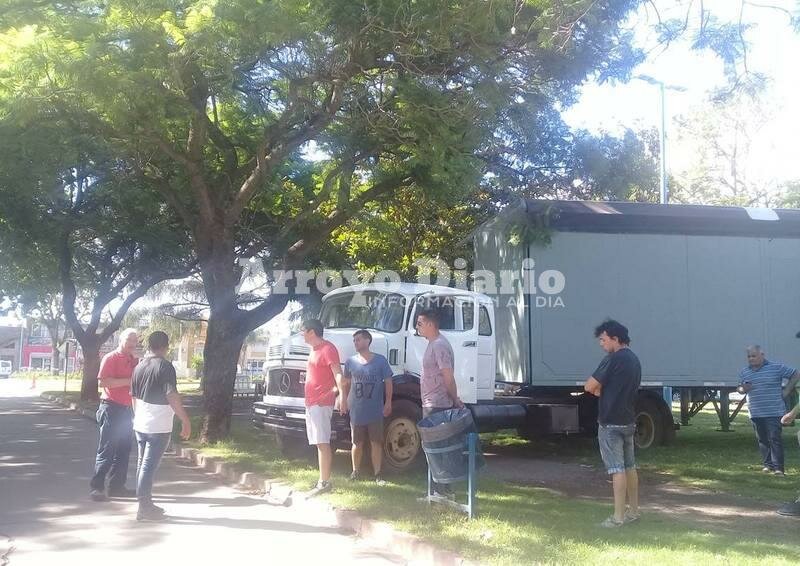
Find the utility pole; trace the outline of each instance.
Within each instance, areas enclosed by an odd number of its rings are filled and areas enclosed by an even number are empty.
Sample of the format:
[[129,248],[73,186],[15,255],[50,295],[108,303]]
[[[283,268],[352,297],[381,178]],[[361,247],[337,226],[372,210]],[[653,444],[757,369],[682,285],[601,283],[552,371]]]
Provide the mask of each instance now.
[[667,89],[679,92],[687,91],[684,87],[671,85],[667,86],[663,82],[648,75],[644,75],[640,74],[633,77],[634,78],[659,87],[660,101],[659,143],[660,159],[660,204],[667,204],[669,200],[669,191],[667,181],[666,150],[666,101],[665,90]]

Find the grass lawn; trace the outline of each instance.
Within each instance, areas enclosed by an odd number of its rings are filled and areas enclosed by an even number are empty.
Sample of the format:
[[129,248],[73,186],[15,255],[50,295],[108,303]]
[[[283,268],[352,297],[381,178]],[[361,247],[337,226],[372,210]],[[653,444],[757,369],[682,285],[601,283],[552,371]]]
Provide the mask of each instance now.
[[[470,521],[453,511],[427,507],[416,499],[424,494],[424,472],[391,478],[390,486],[379,487],[367,482],[353,484],[346,480],[350,469],[348,452],[338,452],[334,464],[335,491],[327,497],[335,505],[358,510],[364,516],[380,519],[474,560],[494,564],[546,563],[567,564],[639,564],[650,562],[689,564],[800,564],[800,550],[793,539],[756,522],[748,525],[746,537],[740,532],[712,526],[699,519],[658,514],[647,514],[640,523],[609,531],[597,526],[610,512],[609,502],[566,499],[541,488],[507,485],[483,476],[479,483],[479,519]],[[735,433],[716,433],[711,415],[699,415],[691,426],[679,432],[676,444],[641,454],[643,469],[667,473],[688,484],[780,501],[794,497],[796,483],[792,477],[782,480],[761,475],[753,434],[746,419],[737,422]],[[243,423],[236,423],[230,440],[202,450],[273,478],[279,478],[303,491],[316,481],[317,472],[313,463],[283,459],[271,438]],[[507,435],[492,435],[484,440],[509,450],[523,451],[530,457],[556,457],[561,461],[598,462],[591,439],[572,438],[526,446]],[[800,471],[793,429],[786,431],[789,472],[796,476]]]
[[[800,427],[784,427],[783,434],[787,478],[777,478],[764,473],[753,430],[746,411],[736,417],[729,433],[718,432],[719,424],[716,414],[712,411],[703,411],[691,419],[690,425],[677,431],[675,442],[669,446],[661,446],[637,453],[637,459],[642,469],[648,472],[669,474],[670,478],[686,485],[713,491],[746,496],[767,501],[781,502],[794,499],[800,491],[800,451],[797,437]],[[496,433],[484,436],[484,440],[503,453],[550,458],[562,461],[599,465],[600,461],[594,439],[577,437],[566,439],[555,439],[530,442],[510,434]]]

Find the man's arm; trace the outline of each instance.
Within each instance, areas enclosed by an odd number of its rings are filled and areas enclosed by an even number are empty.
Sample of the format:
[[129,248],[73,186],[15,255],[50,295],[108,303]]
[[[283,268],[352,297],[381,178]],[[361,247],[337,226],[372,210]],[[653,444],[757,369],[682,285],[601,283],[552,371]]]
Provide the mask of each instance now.
[[191,421],[183,406],[180,394],[175,391],[173,391],[166,394],[168,403],[178,417],[181,422],[181,431],[180,435],[183,440],[188,440],[191,435]]
[[796,370],[785,387],[782,393],[783,397],[788,397],[791,393],[800,378],[800,371]]
[[448,394],[453,401],[455,408],[464,408],[464,403],[459,399],[457,391],[457,385],[454,376],[454,370],[451,368],[442,368],[441,370],[443,377],[445,386]]
[[125,387],[130,387],[131,383],[131,378],[122,378],[106,374],[111,372],[107,368],[107,358],[104,357],[98,372],[98,379],[100,387],[106,388]]
[[781,423],[784,425],[790,425],[795,419],[798,413],[800,413],[800,403],[798,403],[793,409],[784,415],[781,419]]
[[384,380],[384,386],[385,390],[384,403],[383,414],[385,418],[391,415],[392,409],[393,382],[391,377]]
[[587,380],[584,385],[584,390],[589,393],[598,397],[601,395],[602,385],[594,376],[590,376]]
[[[347,405],[346,401],[349,397],[349,393],[351,388],[352,382],[351,376],[348,373],[347,369],[341,374],[341,381],[340,392],[341,398],[345,400],[345,404],[343,406],[340,400],[340,414],[346,414],[350,408]],[[333,375],[336,375],[335,371]]]
[[344,414],[348,412],[347,401],[347,397],[343,393],[344,386],[341,366],[338,360],[330,364],[330,368],[333,373],[337,387],[340,393],[340,407],[339,411]]

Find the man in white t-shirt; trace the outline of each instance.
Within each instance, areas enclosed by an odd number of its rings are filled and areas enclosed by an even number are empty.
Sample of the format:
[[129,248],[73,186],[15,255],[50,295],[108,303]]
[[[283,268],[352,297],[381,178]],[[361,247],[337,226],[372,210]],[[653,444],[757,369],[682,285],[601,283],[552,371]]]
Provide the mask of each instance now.
[[164,518],[164,510],[152,503],[152,487],[155,474],[170,437],[173,425],[173,417],[176,413],[181,422],[181,437],[185,440],[191,436],[191,424],[177,391],[176,373],[172,363],[165,358],[169,348],[168,336],[164,332],[156,331],[149,335],[148,342],[149,353],[137,366],[133,373],[131,385],[134,413],[133,425],[138,445],[138,461],[136,477],[136,493],[138,501],[137,521],[158,521]]

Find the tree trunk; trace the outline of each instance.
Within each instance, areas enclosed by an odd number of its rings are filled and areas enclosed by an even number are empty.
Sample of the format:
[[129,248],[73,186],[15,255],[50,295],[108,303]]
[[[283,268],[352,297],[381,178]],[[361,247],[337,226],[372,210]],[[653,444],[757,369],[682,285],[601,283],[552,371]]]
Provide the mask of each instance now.
[[98,375],[101,361],[98,340],[89,339],[81,341],[81,346],[83,353],[83,365],[81,391],[81,401],[93,401],[99,399],[98,384]]
[[212,313],[208,322],[207,333],[204,349],[204,369],[202,381],[205,414],[201,435],[201,443],[213,443],[225,438],[230,432],[234,385],[236,373],[236,366],[246,333],[243,333],[241,328],[236,328],[235,318]]

